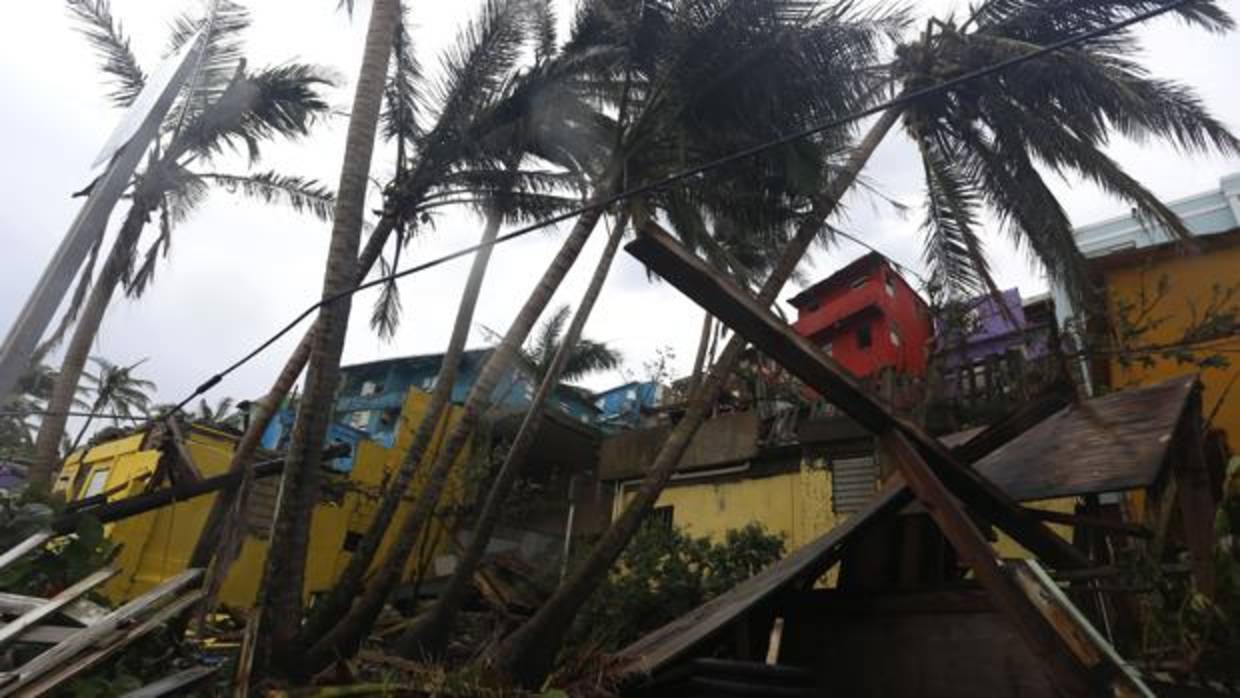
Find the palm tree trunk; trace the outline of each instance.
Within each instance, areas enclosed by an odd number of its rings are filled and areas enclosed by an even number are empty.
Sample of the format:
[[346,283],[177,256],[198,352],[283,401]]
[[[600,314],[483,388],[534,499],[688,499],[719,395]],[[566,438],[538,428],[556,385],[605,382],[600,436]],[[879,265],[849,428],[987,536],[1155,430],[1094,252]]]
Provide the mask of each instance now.
[[705,312],[699,343],[696,353],[691,376],[689,391],[690,396],[695,392],[700,384],[703,373],[707,366],[707,353],[711,343],[713,324],[713,317],[709,312]]
[[623,213],[608,241],[585,293],[558,349],[524,417],[517,434],[487,495],[470,540],[446,587],[432,607],[400,640],[400,652],[407,657],[439,656],[445,647],[456,616],[465,598],[474,573],[481,561],[498,522],[500,512],[524,466],[550,399],[560,384],[560,378],[569,357],[575,349],[610,269],[628,221]]
[[372,521],[352,554],[346,567],[330,593],[307,624],[304,635],[309,638],[319,637],[342,619],[363,587],[364,579],[402,500],[407,493],[414,475],[449,406],[459,367],[469,334],[482,285],[502,219],[498,211],[490,210],[480,243],[481,248],[475,256],[460,303],[451,336],[437,375],[429,404],[393,482],[389,483]]
[[41,422],[35,445],[34,462],[29,471],[30,487],[47,492],[60,464],[60,447],[67,421],[67,412],[71,409],[85,365],[113,294],[120,284],[141,234],[154,208],[145,197],[136,196],[112,246],[107,259],[81,311],[55,380],[47,408],[48,413]]
[[[301,622],[306,557],[312,512],[319,496],[318,487],[321,452],[332,412],[352,298],[345,296],[321,308],[308,363],[305,394],[294,426],[282,482],[283,492],[266,565],[261,624],[259,661],[266,661],[276,649],[284,669],[295,669],[297,653],[294,645]],[[364,51],[349,124],[322,293],[324,299],[349,290],[357,276],[357,259],[376,132],[394,34],[400,20],[400,0],[375,0],[371,11]]]
[[[700,388],[693,397],[686,413],[667,438],[635,496],[594,547],[589,556],[530,619],[502,642],[495,655],[495,665],[500,672],[528,687],[540,683],[550,670],[565,634],[580,608],[602,581],[654,505],[697,430],[705,419],[742,354],[746,342],[738,335],[734,334]],[[816,198],[814,209],[781,256],[758,295],[758,303],[764,307],[772,303],[844,195],[850,188],[876,148],[899,118],[899,109],[893,109],[883,113],[848,159],[839,175]]]
[[[415,543],[434,510],[442,491],[446,485],[454,463],[484,412],[489,408],[493,392],[512,365],[519,348],[573,264],[602,214],[601,209],[592,209],[581,216],[507,332],[484,366],[470,392],[460,418],[437,455],[427,480],[412,509],[403,520],[392,549],[362,596],[345,617],[330,631],[319,638],[303,658],[303,664],[310,672],[319,669],[338,656],[352,656],[377,617],[392,590],[398,582]],[[605,187],[599,198],[611,192],[611,185]]]
[[[222,491],[215,499],[191,556],[189,567],[202,568],[211,567],[204,585],[208,592],[200,607],[205,610],[211,609],[219,589],[236,559],[245,540],[242,513],[246,510],[253,485],[252,471],[249,467],[265,433],[280,405],[289,394],[308,361],[318,323],[317,317],[290,355],[269,391],[255,403],[247,426],[230,459],[229,472],[241,472],[244,476],[235,489]],[[386,213],[378,222],[358,260],[355,284],[361,284],[378,259],[384,246],[395,226],[397,216]]]

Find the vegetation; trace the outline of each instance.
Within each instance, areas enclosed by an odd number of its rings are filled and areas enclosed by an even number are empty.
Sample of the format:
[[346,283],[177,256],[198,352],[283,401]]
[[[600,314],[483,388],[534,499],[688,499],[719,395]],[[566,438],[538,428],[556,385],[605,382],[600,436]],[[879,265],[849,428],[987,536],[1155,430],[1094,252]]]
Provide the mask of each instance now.
[[75,398],[74,404],[88,413],[76,437],[68,449],[69,454],[75,451],[98,413],[105,413],[115,426],[128,425],[126,418],[139,414],[145,416],[150,412],[151,395],[156,389],[155,382],[134,376],[134,370],[147,360],[143,359],[127,366],[121,366],[101,357],[91,357],[91,361],[98,367],[96,373],[82,372],[85,383],[81,388],[82,397]]
[[581,649],[588,648],[610,652],[619,650],[651,631],[658,628],[740,583],[781,558],[785,552],[783,537],[766,532],[758,523],[727,531],[723,542],[716,543],[705,537],[696,538],[679,529],[657,521],[648,521],[639,530],[595,596],[583,607],[569,636],[568,645]]
[[[330,214],[332,195],[315,181],[271,172],[250,175],[215,172],[207,169],[228,153],[242,152],[251,167],[259,161],[264,141],[302,138],[329,107],[318,92],[331,81],[315,66],[291,62],[254,71],[248,71],[240,36],[250,23],[246,9],[231,0],[219,0],[205,17],[181,16],[173,25],[167,51],[176,52],[204,26],[202,57],[190,85],[169,114],[162,135],[153,143],[146,168],[136,175],[128,196],[132,203],[96,278],[93,272],[104,238],[97,238],[62,323],[38,354],[58,343],[71,324],[76,323],[64,355],[48,405],[49,416],[41,421],[30,478],[33,486],[46,488],[59,461],[59,449],[70,407],[89,354],[116,289],[123,286],[131,296],[141,295],[152,283],[159,258],[168,255],[174,228],[193,214],[214,184],[266,202],[281,202],[322,217]],[[118,109],[131,106],[147,79],[106,0],[68,0],[68,7],[103,63],[103,71],[113,90],[109,98]],[[141,236],[151,219],[158,219],[158,235],[144,254],[137,253]]]

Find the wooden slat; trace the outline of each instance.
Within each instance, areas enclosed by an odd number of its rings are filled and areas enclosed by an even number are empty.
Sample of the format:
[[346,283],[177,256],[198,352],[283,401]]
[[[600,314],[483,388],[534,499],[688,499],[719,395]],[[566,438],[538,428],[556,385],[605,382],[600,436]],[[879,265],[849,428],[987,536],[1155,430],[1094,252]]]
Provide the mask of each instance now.
[[[93,602],[83,599],[77,599],[60,610],[60,614],[82,625],[90,625],[109,614],[109,610]],[[45,602],[45,599],[10,593],[0,592],[0,614],[11,615],[20,615],[30,612]]]
[[110,613],[106,617],[87,627],[13,671],[0,674],[0,696],[12,695],[17,690],[71,660],[80,653],[136,620],[142,615],[164,603],[171,597],[197,581],[202,575],[202,569],[189,569],[173,577]]
[[1211,492],[1210,478],[1205,461],[1200,392],[1196,390],[1175,442],[1176,448],[1172,455],[1175,480],[1178,484],[1177,496],[1185,538],[1193,570],[1193,582],[1197,591],[1212,599],[1216,588],[1214,549],[1216,503]]
[[[81,627],[75,626],[49,625],[44,624],[33,628],[21,634],[16,643],[21,644],[53,645],[58,644],[81,630]],[[0,629],[5,628],[5,624],[0,623]]]
[[199,602],[206,593],[201,590],[195,590],[166,605],[149,618],[125,630],[117,639],[98,646],[78,656],[73,660],[16,693],[17,698],[33,698],[50,694],[59,685],[96,666],[130,644],[160,627],[167,622],[175,618]]
[[1010,563],[1013,577],[1081,662],[1091,667],[1104,666],[1102,670],[1094,669],[1095,675],[1109,675],[1110,694],[1115,696],[1153,698],[1155,694],[1144,684],[1138,672],[1121,658],[1110,643],[1106,641],[1070,601],[1060,588],[1036,562],[1031,560],[1015,560]]
[[111,567],[99,570],[60,592],[54,597],[23,614],[0,630],[0,647],[18,638],[36,624],[52,615],[116,574],[117,570]]
[[1039,520],[1019,508],[1013,500],[975,471],[961,464],[942,444],[915,425],[895,416],[869,394],[848,372],[765,308],[760,307],[746,291],[690,253],[651,221],[625,249],[759,349],[876,435],[896,427],[909,436],[935,472],[969,507],[1008,533],[1015,540],[1058,567],[1077,568],[1089,566],[1087,558]]
[[216,672],[222,665],[217,664],[213,666],[198,666],[170,675],[136,690],[124,694],[121,698],[159,698],[192,686],[204,680]]
[[0,555],[0,570],[4,569],[20,558],[43,545],[56,535],[52,530],[42,530],[33,534],[12,548]]
[[1034,655],[1040,658],[1050,680],[1067,696],[1087,696],[1092,694],[1088,679],[1074,656],[1040,614],[1013,579],[1005,572],[996,552],[911,442],[902,432],[894,429],[879,437],[882,447],[895,463],[908,484],[955,550],[957,555],[973,572],[996,606],[1015,626]]

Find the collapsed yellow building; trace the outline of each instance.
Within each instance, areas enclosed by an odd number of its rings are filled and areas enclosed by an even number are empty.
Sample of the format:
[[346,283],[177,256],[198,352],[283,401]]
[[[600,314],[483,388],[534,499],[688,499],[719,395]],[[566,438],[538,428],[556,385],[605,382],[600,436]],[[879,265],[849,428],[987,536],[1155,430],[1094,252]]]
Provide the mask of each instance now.
[[[306,571],[306,595],[329,589],[348,561],[351,551],[371,522],[385,483],[400,465],[429,402],[429,394],[413,388],[404,401],[394,444],[391,449],[369,440],[360,440],[338,468],[323,472],[321,501],[314,511]],[[69,456],[53,489],[71,501],[104,494],[110,503],[170,485],[166,461],[183,452],[202,478],[226,473],[238,436],[202,424],[187,424],[172,434],[163,425],[78,450]],[[212,493],[108,524],[104,533],[121,548],[113,564],[120,572],[101,589],[113,603],[131,599],[184,570],[217,495]],[[255,480],[255,489],[245,513],[245,539],[239,558],[221,588],[220,602],[233,608],[249,608],[255,601],[269,544],[269,534],[278,498],[279,476]],[[451,552],[455,513],[466,495],[467,467],[476,449],[466,447],[458,456],[452,475],[430,526],[425,529],[405,572],[407,581],[428,570],[436,556]],[[453,407],[434,435],[409,492],[417,492],[449,429],[460,420],[461,409]],[[375,560],[383,560],[398,526],[391,526]],[[396,515],[399,522],[413,502],[407,494]]]

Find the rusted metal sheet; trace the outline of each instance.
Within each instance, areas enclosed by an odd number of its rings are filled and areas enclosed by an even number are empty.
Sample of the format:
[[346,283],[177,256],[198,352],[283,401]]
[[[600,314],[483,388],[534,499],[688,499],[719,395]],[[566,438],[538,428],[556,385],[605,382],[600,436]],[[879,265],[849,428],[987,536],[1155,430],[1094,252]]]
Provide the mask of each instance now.
[[1141,488],[1153,485],[1162,474],[1169,448],[1196,384],[1195,376],[1169,380],[1152,386],[1122,391],[1065,407],[995,450],[976,464],[976,469],[1015,500],[1026,501]]
[[[693,438],[681,459],[678,470],[700,469],[752,459],[758,455],[758,442],[760,419],[756,412],[741,412],[722,415],[706,421]],[[641,477],[662,446],[670,430],[668,426],[621,433],[603,441],[599,451],[600,480],[620,480]]]

